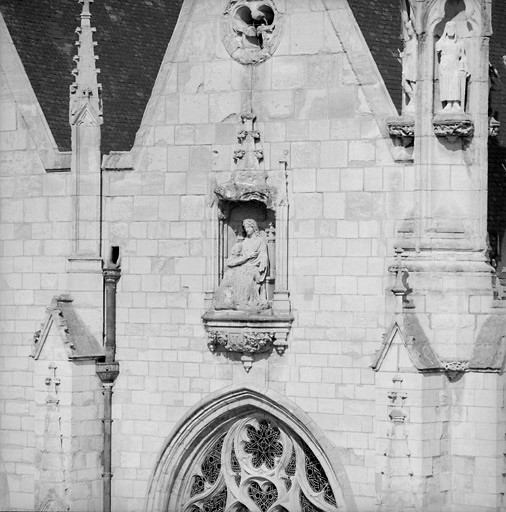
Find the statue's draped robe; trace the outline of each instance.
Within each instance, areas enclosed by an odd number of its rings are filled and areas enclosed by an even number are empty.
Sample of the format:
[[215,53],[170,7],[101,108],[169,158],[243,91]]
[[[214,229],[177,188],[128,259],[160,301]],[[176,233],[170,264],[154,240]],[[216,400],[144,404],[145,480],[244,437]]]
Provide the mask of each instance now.
[[[228,309],[241,310],[264,309],[267,304],[267,295],[265,285],[269,264],[267,244],[264,238],[257,232],[250,238],[246,238],[242,243],[242,250],[241,255],[232,257],[227,260],[228,268],[216,293],[214,304],[215,309]],[[237,265],[237,261],[243,261],[248,258],[246,262]]]
[[467,75],[467,71],[462,60],[464,56],[464,46],[462,41],[448,39],[444,37],[437,43],[436,49],[440,56],[439,72],[440,90],[440,99],[442,102],[451,101],[458,101],[463,105],[464,100],[465,82]]

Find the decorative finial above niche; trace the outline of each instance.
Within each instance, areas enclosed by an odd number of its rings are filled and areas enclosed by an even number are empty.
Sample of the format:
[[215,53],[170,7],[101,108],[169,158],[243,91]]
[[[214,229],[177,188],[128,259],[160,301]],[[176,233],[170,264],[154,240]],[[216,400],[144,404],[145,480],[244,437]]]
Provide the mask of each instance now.
[[257,201],[271,207],[276,191],[267,185],[267,173],[263,165],[264,157],[264,152],[260,142],[260,133],[255,127],[256,115],[250,111],[244,111],[241,115],[242,125],[237,132],[238,146],[234,152],[234,168],[231,180],[222,185],[216,186],[214,192],[221,203]]
[[276,50],[280,42],[283,30],[283,17],[272,0],[230,0],[225,10],[222,25],[222,36],[225,47],[232,58],[243,64],[259,64],[271,56]]

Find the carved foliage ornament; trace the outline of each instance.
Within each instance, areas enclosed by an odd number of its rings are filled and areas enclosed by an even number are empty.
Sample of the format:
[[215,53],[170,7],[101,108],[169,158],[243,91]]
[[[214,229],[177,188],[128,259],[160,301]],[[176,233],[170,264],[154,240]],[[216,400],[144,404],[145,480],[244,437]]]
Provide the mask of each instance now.
[[304,442],[292,436],[272,419],[261,414],[257,414],[237,422],[226,433],[222,435],[207,449],[194,467],[191,478],[186,487],[184,502],[181,508],[182,512],[265,512],[269,511],[284,512],[335,512],[339,509],[336,497],[320,462]]
[[222,24],[222,34],[224,45],[230,56],[242,64],[257,64],[262,62],[273,55],[279,44],[282,32],[283,19],[272,0],[230,0],[224,13]]
[[220,346],[227,351],[252,354],[258,353],[268,349],[270,345],[275,338],[275,333],[253,332],[247,332],[232,334],[216,331],[208,332],[208,336],[211,344],[215,347]]
[[437,137],[446,137],[450,142],[454,142],[460,138],[468,138],[473,136],[474,132],[474,122],[469,118],[462,117],[448,118],[439,115],[434,118],[434,130]]
[[395,120],[388,120],[388,126],[390,135],[396,137],[403,138],[407,137],[413,139],[414,137],[414,122],[410,123],[411,122],[404,122]]
[[276,345],[276,333],[272,332],[254,332],[250,331],[236,332],[226,332],[213,330],[208,333],[209,341],[208,346],[213,353],[219,348],[226,352],[237,353],[242,355],[241,360],[245,370],[249,372],[252,366],[255,354],[267,352],[274,347],[281,355],[286,347],[285,342],[281,341]]

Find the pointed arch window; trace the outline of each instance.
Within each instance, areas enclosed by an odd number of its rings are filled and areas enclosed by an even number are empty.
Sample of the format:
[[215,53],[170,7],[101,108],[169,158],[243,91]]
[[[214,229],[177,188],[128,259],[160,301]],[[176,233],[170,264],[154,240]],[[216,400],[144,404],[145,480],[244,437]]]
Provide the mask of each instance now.
[[255,413],[237,421],[224,433],[217,434],[208,444],[195,461],[188,480],[185,485],[179,510],[183,512],[335,512],[341,509],[342,499],[340,489],[334,490],[320,461],[305,442],[269,415],[262,413]]

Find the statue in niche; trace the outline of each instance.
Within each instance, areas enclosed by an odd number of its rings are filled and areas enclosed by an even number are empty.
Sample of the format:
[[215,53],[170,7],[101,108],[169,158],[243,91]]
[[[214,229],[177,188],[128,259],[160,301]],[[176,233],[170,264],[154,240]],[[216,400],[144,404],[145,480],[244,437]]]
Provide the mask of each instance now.
[[436,51],[439,56],[439,74],[440,96],[444,112],[459,112],[464,111],[466,95],[467,80],[470,75],[468,70],[466,53],[463,41],[458,38],[457,31],[457,27],[455,21],[450,21],[446,23],[443,35],[436,45]]
[[403,113],[413,113],[415,109],[415,101],[417,74],[417,35],[413,26],[413,22],[405,10],[402,16],[403,20],[404,48],[400,55],[402,66],[402,85],[404,93],[404,103],[405,107]]
[[226,263],[227,268],[222,281],[215,294],[214,303],[214,309],[219,310],[260,311],[268,308],[266,282],[269,266],[269,260],[267,242],[260,232],[256,221],[252,219],[247,219],[242,222],[246,238],[238,238],[231,250],[231,254]]

